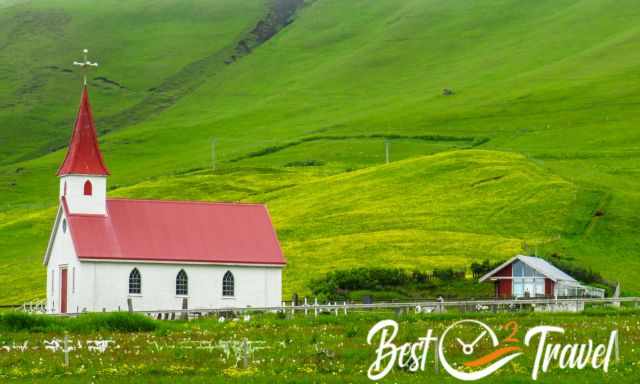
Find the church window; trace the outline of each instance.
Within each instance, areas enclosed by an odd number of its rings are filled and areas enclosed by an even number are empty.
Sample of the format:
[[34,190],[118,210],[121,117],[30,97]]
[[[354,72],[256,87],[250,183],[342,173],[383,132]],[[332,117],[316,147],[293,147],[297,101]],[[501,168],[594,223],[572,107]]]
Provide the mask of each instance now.
[[62,226],[63,233],[66,233],[67,229],[67,223],[66,219],[63,219]]
[[185,271],[181,269],[176,278],[176,295],[188,295],[188,277]]
[[129,279],[129,294],[140,294],[141,292],[141,276],[137,268],[135,268],[130,272]]
[[223,279],[222,292],[223,296],[234,296],[235,287],[234,284],[234,278],[233,274],[229,271],[227,271],[224,276]]
[[84,184],[84,195],[87,196],[91,196],[92,194],[92,185],[91,181],[87,180]]

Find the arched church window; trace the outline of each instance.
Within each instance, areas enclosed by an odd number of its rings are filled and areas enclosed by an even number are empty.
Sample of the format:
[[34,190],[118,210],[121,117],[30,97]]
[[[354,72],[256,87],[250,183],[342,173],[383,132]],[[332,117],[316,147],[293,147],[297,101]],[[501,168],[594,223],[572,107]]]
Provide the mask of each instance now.
[[233,274],[229,271],[227,271],[224,276],[223,279],[222,292],[223,296],[234,296],[235,290],[234,278]]
[[91,196],[92,194],[92,184],[88,179],[84,184],[84,195],[87,196]]
[[180,270],[176,278],[176,295],[188,295],[188,277],[185,271],[184,270]]
[[67,229],[67,223],[66,219],[63,219],[62,226],[63,233],[66,233]]
[[137,268],[135,268],[130,272],[129,279],[129,294],[141,294],[141,277],[140,273]]

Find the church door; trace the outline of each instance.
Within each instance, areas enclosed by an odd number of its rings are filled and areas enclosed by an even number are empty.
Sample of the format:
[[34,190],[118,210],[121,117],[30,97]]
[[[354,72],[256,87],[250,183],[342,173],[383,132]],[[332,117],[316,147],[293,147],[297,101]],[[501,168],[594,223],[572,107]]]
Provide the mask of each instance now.
[[68,282],[67,275],[67,268],[62,268],[61,271],[61,285],[60,283],[61,295],[60,302],[61,304],[60,309],[61,313],[67,313],[67,285],[68,287],[67,280]]

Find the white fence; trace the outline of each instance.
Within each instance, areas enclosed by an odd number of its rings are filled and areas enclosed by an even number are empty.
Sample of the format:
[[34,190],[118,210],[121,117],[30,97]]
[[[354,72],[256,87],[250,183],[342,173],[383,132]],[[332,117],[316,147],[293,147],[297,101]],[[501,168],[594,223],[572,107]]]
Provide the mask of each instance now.
[[[440,313],[455,310],[462,312],[492,312],[530,310],[552,312],[581,312],[587,304],[594,305],[618,307],[625,302],[627,306],[640,307],[640,297],[624,297],[622,298],[564,298],[560,299],[546,298],[517,299],[463,300],[448,301],[442,300],[400,302],[358,303],[340,302],[318,303],[317,301],[300,303],[296,305],[284,303],[280,306],[272,307],[249,307],[243,308],[231,307],[176,309],[138,311],[134,310],[129,312],[144,314],[152,318],[166,320],[189,319],[212,315],[224,316],[228,314],[239,315],[262,312],[278,312],[288,314],[303,314],[307,316],[317,316],[323,313],[328,313],[336,315],[346,315],[351,312],[359,311],[390,310],[400,313],[412,312],[417,313]],[[77,316],[77,313],[62,314],[62,316]]]
[[[440,313],[455,310],[462,312],[490,312],[532,310],[543,312],[578,312],[583,310],[586,304],[619,307],[624,303],[629,306],[640,308],[640,297],[622,297],[620,298],[557,298],[497,299],[475,300],[428,300],[404,302],[388,302],[366,303],[337,302],[320,303],[316,300],[310,302],[304,301],[296,305],[283,302],[281,306],[269,307],[247,307],[243,308],[233,307],[147,310],[143,311],[132,310],[128,312],[144,314],[152,318],[164,320],[191,319],[211,315],[233,314],[238,315],[261,312],[278,312],[288,314],[300,314],[317,316],[322,313],[330,313],[338,315],[356,311],[391,310],[397,312],[432,313]],[[29,313],[47,313],[43,302],[35,302],[25,304],[15,309]],[[80,313],[68,313],[54,315],[58,316],[76,316]]]

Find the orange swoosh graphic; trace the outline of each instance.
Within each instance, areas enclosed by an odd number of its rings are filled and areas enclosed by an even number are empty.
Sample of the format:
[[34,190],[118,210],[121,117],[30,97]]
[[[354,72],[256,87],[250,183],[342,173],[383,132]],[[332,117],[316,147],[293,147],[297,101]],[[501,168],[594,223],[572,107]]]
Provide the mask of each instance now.
[[489,363],[499,358],[508,353],[521,350],[521,348],[516,346],[512,346],[508,347],[505,347],[494,351],[484,356],[472,361],[464,363],[465,366],[470,367],[476,367],[484,365]]

